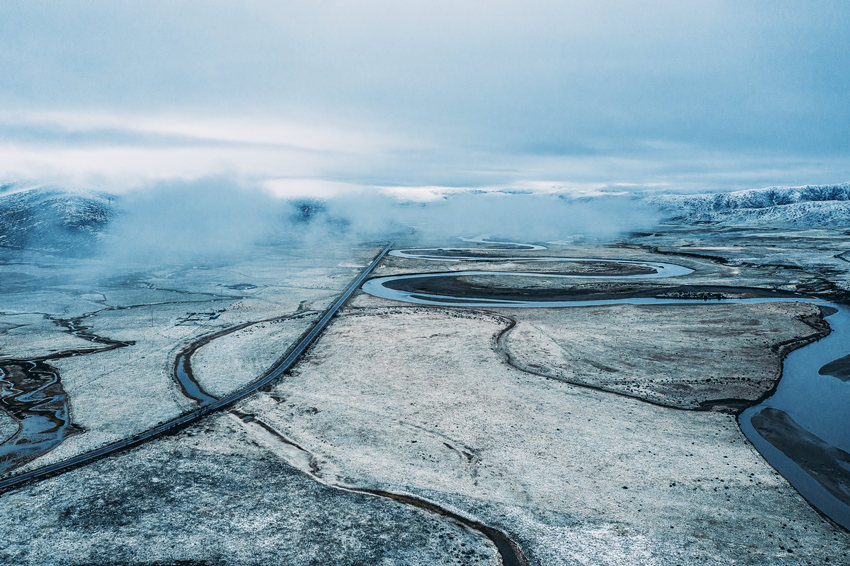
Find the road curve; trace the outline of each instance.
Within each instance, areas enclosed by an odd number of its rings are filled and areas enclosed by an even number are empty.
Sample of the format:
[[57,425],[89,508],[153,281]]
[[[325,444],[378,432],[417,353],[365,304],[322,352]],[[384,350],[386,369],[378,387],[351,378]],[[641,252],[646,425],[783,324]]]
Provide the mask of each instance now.
[[196,422],[208,414],[221,410],[248,396],[276,379],[289,370],[324,329],[332,318],[390,250],[392,244],[388,244],[359,274],[320,318],[286,353],[276,366],[263,376],[243,388],[220,399],[140,433],[65,460],[0,480],[0,492],[4,492],[27,483],[63,473],[71,469],[136,446],[162,435],[175,432]]

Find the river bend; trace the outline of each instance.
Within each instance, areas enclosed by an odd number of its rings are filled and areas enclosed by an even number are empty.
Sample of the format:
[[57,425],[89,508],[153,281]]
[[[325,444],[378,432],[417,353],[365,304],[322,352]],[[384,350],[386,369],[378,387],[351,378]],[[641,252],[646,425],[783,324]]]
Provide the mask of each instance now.
[[[714,294],[683,298],[633,296],[586,299],[568,292],[526,293],[519,289],[505,293],[509,279],[551,279],[637,279],[679,277],[692,273],[690,268],[667,263],[615,259],[496,256],[489,252],[496,250],[540,250],[542,246],[530,247],[504,242],[505,247],[475,248],[426,248],[390,251],[390,255],[403,258],[439,261],[536,261],[572,263],[594,262],[604,269],[594,273],[469,271],[405,274],[372,278],[363,285],[363,290],[376,297],[415,304],[448,307],[537,308],[600,306],[623,304],[649,305],[796,302],[814,303],[820,307],[832,331],[828,336],[793,351],[784,359],[782,377],[772,395],[742,412],[737,418],[742,431],[765,458],[818,510],[843,527],[850,529],[850,423],[850,307],[818,299],[768,290],[749,289],[743,298],[723,298]],[[622,273],[625,264],[645,271],[638,273]],[[610,274],[604,273],[605,264],[617,265]],[[499,284],[488,289],[487,279]],[[475,283],[458,285],[465,278]],[[661,294],[664,289],[648,291]]]

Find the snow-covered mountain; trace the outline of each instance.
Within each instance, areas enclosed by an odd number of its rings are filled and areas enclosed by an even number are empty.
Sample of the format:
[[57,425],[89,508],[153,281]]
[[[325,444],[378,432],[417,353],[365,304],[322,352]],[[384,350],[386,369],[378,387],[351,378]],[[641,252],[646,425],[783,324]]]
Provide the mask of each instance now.
[[769,225],[795,227],[850,226],[850,182],[836,185],[811,185],[796,187],[771,187],[723,193],[695,194],[689,195],[673,194],[653,196],[646,200],[660,208],[668,217],[670,221],[686,224],[697,223],[715,223],[727,225]]
[[8,184],[0,186],[0,247],[15,249],[26,249],[79,255],[90,251],[97,241],[97,236],[106,226],[114,215],[111,196],[92,192],[72,192],[53,187],[40,186],[36,187]]

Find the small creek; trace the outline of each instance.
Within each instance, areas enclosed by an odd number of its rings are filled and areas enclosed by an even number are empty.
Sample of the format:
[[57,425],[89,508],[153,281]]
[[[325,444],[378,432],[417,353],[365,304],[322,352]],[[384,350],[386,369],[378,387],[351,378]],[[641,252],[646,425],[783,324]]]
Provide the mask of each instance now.
[[58,369],[46,362],[53,360],[97,353],[134,345],[132,341],[115,340],[95,334],[83,322],[84,316],[70,319],[53,319],[54,323],[64,328],[68,333],[98,345],[90,349],[79,348],[53,353],[43,357],[26,360],[10,359],[0,360],[0,409],[9,415],[18,425],[18,431],[0,444],[0,475],[15,469],[55,448],[71,435],[82,430],[71,422],[68,396],[63,387]]
[[67,436],[77,430],[70,422],[67,396],[60,382],[57,370],[43,361],[35,360],[5,360],[0,363],[0,408],[13,418],[19,425],[18,431],[0,445],[0,474],[22,465],[59,445]]
[[[795,302],[814,303],[821,308],[832,330],[828,336],[791,352],[784,360],[782,378],[771,396],[743,411],[737,418],[742,431],[765,458],[817,509],[843,527],[850,529],[850,423],[850,307],[821,300],[768,290],[727,288],[732,294],[738,294],[743,298],[718,298],[715,293],[686,293],[687,285],[676,288],[685,298],[642,296],[587,298],[564,291],[541,288],[511,290],[508,282],[514,277],[535,284],[527,278],[569,279],[604,278],[608,280],[687,276],[693,270],[672,264],[641,261],[582,258],[528,257],[522,261],[598,262],[604,271],[586,274],[482,271],[463,271],[399,275],[372,278],[363,285],[364,291],[377,297],[416,304],[449,307],[490,307],[533,308],[600,306],[622,304],[648,305]],[[446,261],[482,261],[482,248],[472,249],[472,255],[460,248],[437,248],[433,249],[393,250],[390,255],[423,260]],[[653,273],[624,273],[623,265],[652,269]],[[515,258],[489,256],[485,261],[519,261]],[[605,263],[617,264],[612,273],[604,274]],[[488,288],[488,279],[495,284]]]

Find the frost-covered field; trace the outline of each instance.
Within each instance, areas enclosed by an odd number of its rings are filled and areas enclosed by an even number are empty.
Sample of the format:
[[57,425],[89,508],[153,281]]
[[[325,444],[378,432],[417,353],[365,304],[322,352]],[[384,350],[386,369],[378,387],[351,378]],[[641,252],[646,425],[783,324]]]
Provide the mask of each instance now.
[[[499,554],[490,539],[444,515],[448,512],[498,531],[518,545],[530,564],[821,564],[850,562],[850,534],[818,514],[754,449],[739,428],[732,409],[757,399],[777,383],[782,353],[821,335],[820,310],[809,304],[607,306],[539,309],[415,307],[358,293],[289,374],[228,412],[209,417],[178,434],[0,496],[0,520],[10,526],[0,561],[11,564],[191,563],[196,564],[499,564]],[[111,237],[107,213],[82,236],[64,220],[85,218],[91,208],[77,204],[15,214],[20,222],[9,225],[0,264],[0,359],[49,359],[60,375],[77,433],[25,467],[32,469],[140,431],[195,407],[174,380],[175,357],[194,344],[191,365],[199,385],[219,397],[263,375],[382,246],[347,238],[252,244],[239,254],[117,263],[95,253]],[[578,240],[510,255],[580,257],[675,263],[694,271],[681,278],[624,280],[580,279],[559,283],[565,292],[624,294],[686,284],[699,291],[733,286],[848,300],[850,238],[837,220],[804,227],[764,224],[769,212],[788,218],[789,207],[845,207],[843,185],[831,193],[796,189],[669,198],[665,204],[711,224],[671,224],[606,242]],[[567,268],[557,262],[441,261],[393,256],[380,263],[374,275],[467,270],[559,271]],[[62,250],[80,236],[93,246],[73,259]],[[516,278],[471,278],[471,285],[510,285]],[[14,434],[17,422],[0,418],[0,439]],[[390,496],[415,496],[432,508],[391,500]],[[442,246],[485,246],[445,237]],[[733,213],[755,226],[728,226]],[[517,293],[552,282],[539,278]],[[111,340],[121,346],[91,353]],[[380,490],[381,498],[351,490]]]
[[[96,259],[71,260],[37,252],[15,257],[0,265],[1,280],[18,282],[1,288],[2,312],[0,316],[0,359],[33,359],[61,355],[47,362],[58,371],[64,388],[69,397],[72,423],[86,432],[71,436],[56,449],[28,463],[27,469],[35,468],[126,437],[197,407],[195,402],[184,395],[174,377],[175,359],[179,351],[205,336],[244,323],[293,314],[306,310],[323,310],[374,255],[374,248],[326,247],[321,254],[281,246],[257,248],[244,259],[223,264],[177,265],[156,268],[146,265],[130,270],[124,265],[113,272]],[[268,344],[262,356],[267,366],[251,366],[248,370],[220,377],[231,391],[252,381],[285,352],[289,344],[286,340]],[[287,322],[287,337],[294,339],[311,324],[311,317],[298,317]],[[126,346],[95,353],[85,352],[103,345],[93,340],[126,341]],[[62,322],[73,320],[90,338],[72,335]]]

